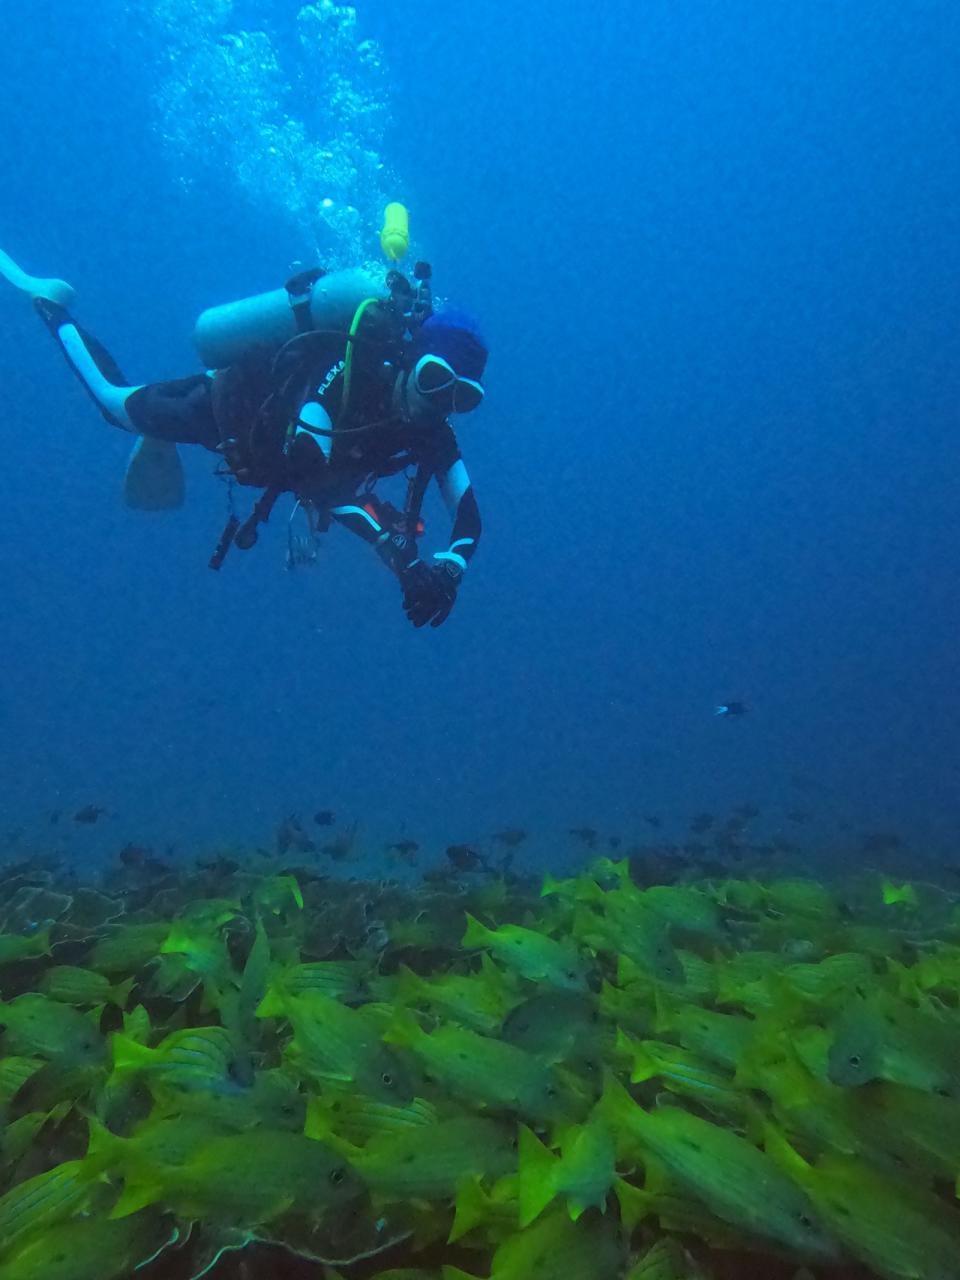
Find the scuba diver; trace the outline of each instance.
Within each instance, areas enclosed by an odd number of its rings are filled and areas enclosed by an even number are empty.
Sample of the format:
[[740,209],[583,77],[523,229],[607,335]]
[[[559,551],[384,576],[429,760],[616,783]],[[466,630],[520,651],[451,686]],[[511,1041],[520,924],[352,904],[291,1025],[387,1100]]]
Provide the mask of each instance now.
[[[481,523],[476,499],[449,418],[480,406],[488,348],[471,316],[455,309],[433,310],[428,264],[416,264],[413,283],[393,268],[382,285],[362,271],[304,271],[272,293],[210,309],[197,322],[195,339],[207,372],[158,383],[131,385],[103,345],[78,325],[68,310],[74,291],[61,280],[30,277],[0,252],[0,273],[29,296],[70,366],[108,423],[139,436],[126,471],[127,504],[146,510],[183,505],[183,475],[176,445],[199,445],[219,455],[218,473],[230,482],[231,514],[209,563],[218,570],[231,547],[251,548],[281,493],[291,493],[307,523],[308,539],[288,537],[288,567],[311,560],[315,538],[335,521],[366,541],[399,581],[405,614],[415,627],[442,625],[452,610],[464,572],[478,545]],[[427,560],[419,555],[420,507],[430,480],[435,480],[453,521],[448,545]],[[394,261],[406,247],[406,210],[391,204],[380,242]],[[379,480],[402,473],[408,478],[406,502],[402,512],[373,491]],[[233,511],[234,484],[263,490],[243,521]]]

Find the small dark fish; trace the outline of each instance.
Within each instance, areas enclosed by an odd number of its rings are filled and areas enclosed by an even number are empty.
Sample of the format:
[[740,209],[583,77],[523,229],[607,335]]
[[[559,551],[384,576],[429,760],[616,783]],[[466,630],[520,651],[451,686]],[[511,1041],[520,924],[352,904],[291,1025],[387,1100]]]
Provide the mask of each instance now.
[[587,847],[592,849],[595,845],[599,834],[595,829],[588,827],[570,828],[567,833],[572,835],[584,843]]
[[128,843],[119,851],[119,859],[123,865],[130,868],[143,867],[152,855],[152,849],[132,843]]
[[90,804],[83,807],[76,812],[73,816],[73,820],[78,823],[87,824],[93,824],[97,822],[100,816],[104,815],[107,811],[105,808]]
[[479,852],[467,844],[449,845],[445,851],[447,856],[453,867],[462,872],[474,871],[483,866],[485,861]]
[[742,716],[746,714],[748,710],[747,706],[744,702],[735,700],[715,705],[714,710],[714,715],[721,717],[733,717]]
[[331,841],[321,846],[320,851],[335,861],[342,861],[347,859],[354,853],[359,825],[359,820],[355,820],[347,829],[339,834]]
[[329,827],[333,825],[335,821],[335,812],[331,810],[319,810],[314,815],[313,819],[316,825]]
[[416,855],[420,848],[419,842],[412,840],[399,840],[385,846],[388,852],[395,852],[406,862],[411,864],[416,861]]
[[[212,873],[219,878],[227,878],[239,870],[239,863],[221,854],[214,858],[205,860],[198,859],[197,864],[198,868]],[[268,851],[262,850],[257,851],[266,855]]]
[[306,834],[300,820],[297,815],[289,815],[278,826],[275,841],[276,854],[283,856],[292,849],[297,852],[302,853],[315,852],[316,846]]
[[622,842],[622,838],[617,835],[609,836],[607,842],[610,849],[615,851],[621,847]]
[[524,829],[511,828],[507,828],[494,834],[492,838],[497,842],[508,848],[515,848],[527,839],[527,833]]
[[659,829],[662,825],[662,819],[657,815],[645,815],[644,820],[652,829]]
[[715,817],[709,813],[703,812],[696,815],[692,820],[689,826],[690,833],[699,834],[707,831],[714,825]]

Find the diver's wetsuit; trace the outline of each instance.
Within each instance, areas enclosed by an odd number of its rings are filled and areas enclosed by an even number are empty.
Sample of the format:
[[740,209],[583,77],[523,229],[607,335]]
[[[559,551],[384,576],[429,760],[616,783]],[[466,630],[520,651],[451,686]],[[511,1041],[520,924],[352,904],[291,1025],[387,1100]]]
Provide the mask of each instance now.
[[[405,419],[392,400],[397,371],[374,353],[356,365],[350,395],[352,410],[341,428],[344,387],[344,340],[335,338],[314,367],[316,372],[305,395],[286,409],[277,425],[276,464],[284,477],[280,487],[312,502],[373,546],[383,547],[391,535],[362,498],[374,481],[414,464],[434,476],[453,522],[448,548],[434,557],[465,568],[479,541],[481,525],[478,506],[454,433],[446,418],[424,423]],[[107,421],[128,431],[178,444],[196,444],[222,454],[225,435],[241,436],[247,423],[224,422],[216,391],[218,379],[225,379],[231,370],[205,373],[159,383],[131,386],[103,345],[79,327],[63,306],[40,299],[36,308],[76,374]],[[292,433],[286,431],[290,417],[296,422]]]

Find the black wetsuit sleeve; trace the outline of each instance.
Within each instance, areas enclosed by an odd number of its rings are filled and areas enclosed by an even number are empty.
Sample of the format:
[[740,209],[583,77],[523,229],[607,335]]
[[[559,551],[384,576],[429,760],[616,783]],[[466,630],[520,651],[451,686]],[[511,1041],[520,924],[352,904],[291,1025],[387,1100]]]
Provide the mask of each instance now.
[[481,535],[481,517],[476,497],[453,430],[446,422],[423,459],[432,469],[439,489],[452,520],[452,527],[447,551],[436,553],[436,558],[453,560],[464,569],[475,552]]

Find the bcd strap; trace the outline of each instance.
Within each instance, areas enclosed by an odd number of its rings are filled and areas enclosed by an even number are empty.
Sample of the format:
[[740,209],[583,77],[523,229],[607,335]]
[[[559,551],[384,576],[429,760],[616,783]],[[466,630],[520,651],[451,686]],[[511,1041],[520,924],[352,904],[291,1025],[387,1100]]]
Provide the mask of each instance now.
[[321,268],[312,268],[301,272],[291,277],[284,286],[286,290],[298,333],[305,333],[313,328],[311,309],[312,286],[327,273]]

